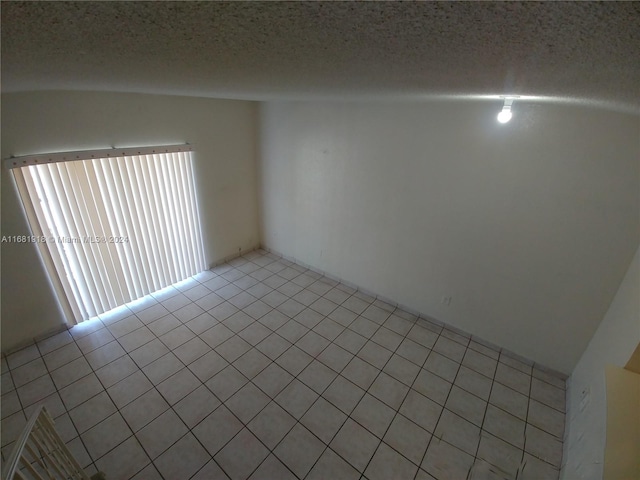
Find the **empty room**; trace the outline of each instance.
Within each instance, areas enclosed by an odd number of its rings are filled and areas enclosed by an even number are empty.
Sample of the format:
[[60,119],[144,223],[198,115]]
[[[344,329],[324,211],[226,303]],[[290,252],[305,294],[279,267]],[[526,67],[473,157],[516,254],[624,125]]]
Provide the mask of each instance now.
[[1,199],[1,478],[304,480],[551,480],[640,478],[640,6],[630,2],[21,2],[2,2]]

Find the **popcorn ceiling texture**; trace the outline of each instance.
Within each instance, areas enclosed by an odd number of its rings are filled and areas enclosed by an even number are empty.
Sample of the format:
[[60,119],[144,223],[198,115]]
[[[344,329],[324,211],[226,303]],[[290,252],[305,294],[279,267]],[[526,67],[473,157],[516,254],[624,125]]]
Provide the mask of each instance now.
[[232,2],[2,2],[2,74],[4,91],[56,89],[124,91],[254,99],[343,98],[381,97],[414,99],[422,96],[512,94],[566,97],[640,109],[640,2],[498,2],[494,3],[376,2]]

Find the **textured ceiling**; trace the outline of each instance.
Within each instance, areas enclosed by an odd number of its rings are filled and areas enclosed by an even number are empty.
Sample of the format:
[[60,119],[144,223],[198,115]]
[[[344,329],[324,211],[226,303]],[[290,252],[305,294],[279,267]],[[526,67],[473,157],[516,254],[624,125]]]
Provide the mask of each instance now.
[[346,98],[419,98],[443,95],[494,95],[513,94],[584,100],[634,110],[640,109],[640,2],[511,2],[481,3],[453,2],[264,2],[6,2],[2,2],[2,91],[58,89],[123,91],[255,99]]

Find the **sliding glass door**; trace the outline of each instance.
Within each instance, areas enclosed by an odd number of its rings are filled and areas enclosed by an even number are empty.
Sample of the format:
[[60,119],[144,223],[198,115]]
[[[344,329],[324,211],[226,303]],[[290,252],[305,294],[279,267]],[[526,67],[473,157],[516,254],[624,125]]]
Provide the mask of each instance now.
[[54,284],[71,323],[82,321],[198,273],[206,268],[195,190],[192,153],[188,145],[112,151],[81,152],[32,157],[22,161],[12,160],[16,180],[34,234]]

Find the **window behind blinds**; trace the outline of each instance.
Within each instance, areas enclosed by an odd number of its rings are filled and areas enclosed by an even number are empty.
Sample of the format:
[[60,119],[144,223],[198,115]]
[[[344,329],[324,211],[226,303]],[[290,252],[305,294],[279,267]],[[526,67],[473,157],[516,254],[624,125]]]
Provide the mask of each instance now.
[[[47,160],[46,156],[13,162],[15,176],[31,225],[55,284],[65,297],[61,303],[73,322],[82,321],[189,277],[206,268],[197,204],[191,152],[183,147],[159,147],[129,154],[105,156],[104,151],[91,154],[94,158],[69,161],[56,158]],[[88,158],[87,151],[75,158]]]

